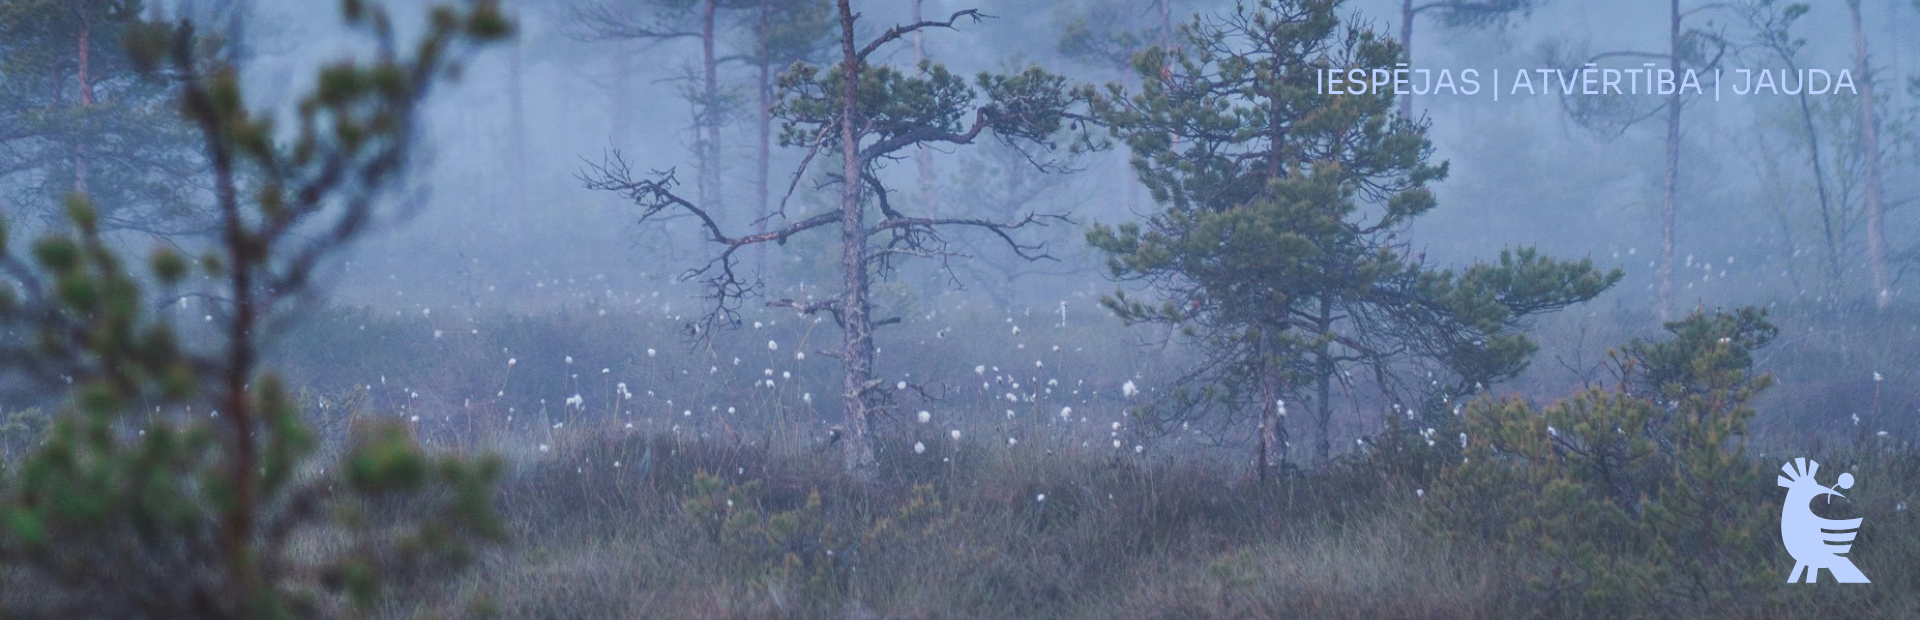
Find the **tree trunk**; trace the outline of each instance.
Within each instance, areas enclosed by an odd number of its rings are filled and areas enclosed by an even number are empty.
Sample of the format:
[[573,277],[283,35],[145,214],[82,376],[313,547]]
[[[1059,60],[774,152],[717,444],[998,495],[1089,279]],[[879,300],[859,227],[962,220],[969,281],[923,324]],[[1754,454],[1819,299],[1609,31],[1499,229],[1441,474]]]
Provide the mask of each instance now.
[[[1411,68],[1411,43],[1416,12],[1412,0],[1402,0],[1400,42],[1404,55]],[[1399,107],[1400,115],[1404,118],[1411,118],[1411,91],[1399,97]]]
[[226,256],[233,318],[227,326],[226,365],[221,369],[222,381],[219,413],[231,446],[232,459],[225,464],[232,499],[222,517],[222,540],[228,558],[230,602],[248,610],[260,585],[254,557],[255,513],[260,476],[257,447],[253,435],[257,426],[248,389],[257,352],[251,340],[259,317],[253,278],[254,259],[248,252],[255,245],[241,213],[235,167],[230,150],[222,145],[209,150],[222,229],[222,243]]
[[[934,180],[934,170],[930,152],[924,146],[916,149],[916,162],[918,170],[918,184],[921,206],[930,215],[938,212],[932,208],[932,200]],[[916,71],[926,58],[924,44],[924,31],[917,30],[913,33],[914,57]],[[924,0],[914,0],[912,20],[914,24],[922,21],[922,7]]]
[[1862,21],[1859,0],[1849,0],[1856,55],[1856,71],[1859,75],[1860,137],[1865,167],[1865,196],[1867,215],[1867,248],[1875,305],[1883,310],[1890,302],[1890,287],[1882,218],[1883,212],[1877,124],[1871,67]]
[[[523,73],[522,68],[523,43],[517,39],[513,44],[509,58],[508,86],[509,92],[509,129],[510,151],[509,174],[513,204],[510,209],[517,210],[527,203],[527,171],[526,134]],[[518,11],[512,18],[519,24]]]
[[[763,0],[760,4],[759,21],[757,29],[757,41],[759,61],[756,91],[758,112],[756,125],[757,141],[756,164],[756,233],[766,232],[770,200],[771,109],[773,105],[772,96],[774,87],[770,41],[772,22],[772,0]],[[766,244],[758,244],[755,250],[755,272],[764,273],[766,269]]]
[[[90,107],[93,103],[92,81],[89,74],[90,64],[90,15],[86,4],[82,2],[78,8],[80,12],[80,25],[77,38],[77,84],[80,107]],[[87,142],[90,137],[83,134],[74,145],[73,165],[74,169],[74,193],[85,194],[88,190],[87,182],[88,164]]]
[[703,203],[716,212],[721,201],[721,132],[717,60],[715,50],[715,35],[717,0],[706,0],[704,7],[701,38],[703,79],[701,90],[702,103],[698,106],[699,128],[703,133],[701,149]]
[[[935,178],[932,154],[928,147],[922,145],[916,147],[915,157],[917,170],[917,202],[920,209],[929,216],[937,215],[934,190]],[[940,294],[943,283],[940,271],[936,269],[928,272],[920,284],[920,294],[923,299],[931,301]],[[926,57],[924,42],[924,31],[916,30],[913,34],[913,41],[915,72]],[[921,23],[924,0],[912,0],[912,23]],[[1011,280],[1007,280],[1007,285],[1011,286]]]
[[1171,45],[1173,32],[1172,24],[1170,0],[1161,0],[1160,5],[1160,46],[1166,47]]
[[1259,434],[1258,476],[1261,481],[1267,481],[1273,469],[1285,463],[1287,458],[1284,422],[1279,413],[1279,361],[1270,346],[1266,345],[1267,337],[1262,333],[1263,342],[1262,377],[1262,413]]
[[620,39],[615,44],[614,56],[613,97],[614,101],[611,115],[612,127],[612,147],[617,148],[625,147],[632,128],[632,114],[629,105],[633,100],[631,74],[633,72],[631,43],[626,39]]
[[842,242],[842,288],[844,393],[843,408],[845,431],[843,454],[845,467],[858,480],[869,483],[877,481],[878,468],[870,425],[870,398],[874,354],[868,296],[869,276],[860,182],[862,166],[858,151],[860,132],[855,128],[859,118],[857,85],[861,68],[855,47],[854,17],[848,0],[837,0],[840,14],[844,74],[840,126],[843,166],[841,206]]
[[1316,348],[1316,399],[1315,406],[1316,428],[1316,462],[1324,466],[1331,458],[1330,425],[1332,412],[1331,401],[1331,385],[1335,368],[1331,354],[1331,343],[1324,341],[1324,336],[1332,331],[1332,300],[1323,298],[1320,303],[1316,326],[1323,341]]
[[[1667,103],[1667,128],[1662,217],[1662,255],[1659,273],[1659,315],[1662,322],[1672,317],[1672,280],[1674,271],[1676,202],[1681,114],[1680,89],[1676,86]],[[1683,15],[1680,10],[1679,0],[1671,0],[1669,68],[1678,80],[1681,72],[1679,53],[1681,42],[1681,22]]]
[[[1798,97],[1799,110],[1807,141],[1810,163],[1816,183],[1816,190],[1827,253],[1829,297],[1837,298],[1841,281],[1842,265],[1839,254],[1841,241],[1834,228],[1834,216],[1829,189],[1826,182],[1818,132],[1810,102],[1810,96],[1803,87]],[[1788,70],[1798,72],[1798,68],[1792,58],[1787,58]]]

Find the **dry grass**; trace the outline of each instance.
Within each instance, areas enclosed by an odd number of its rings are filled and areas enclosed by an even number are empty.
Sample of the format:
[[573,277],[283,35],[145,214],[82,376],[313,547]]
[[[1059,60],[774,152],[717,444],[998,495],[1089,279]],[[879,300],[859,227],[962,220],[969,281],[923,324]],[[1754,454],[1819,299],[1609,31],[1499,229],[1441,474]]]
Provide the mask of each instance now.
[[[503,505],[515,527],[515,543],[496,551],[456,586],[504,618],[1096,618],[1106,620],[1193,618],[1535,618],[1538,595],[1524,584],[1537,559],[1489,557],[1472,546],[1445,544],[1422,524],[1421,498],[1357,460],[1312,474],[1263,485],[1230,468],[1123,458],[1087,451],[972,445],[891,460],[880,487],[863,489],[839,475],[833,454],[584,430],[580,438],[541,460],[527,463],[503,491]],[[1910,512],[1880,515],[1868,511],[1882,549],[1861,562],[1881,582],[1872,593],[1822,586],[1795,598],[1754,602],[1765,616],[1788,617],[1824,609],[1845,609],[1851,617],[1909,617],[1915,608],[1915,571],[1892,560],[1920,549]],[[809,493],[819,492],[818,524],[763,547],[737,544],[768,532],[747,526],[734,540],[706,535],[705,524],[686,501],[701,495],[693,481],[700,471],[717,473],[731,489],[749,489],[737,510],[758,519],[805,512]],[[1892,461],[1868,467],[1889,493],[1899,485]],[[781,570],[789,555],[799,558],[807,570]]]

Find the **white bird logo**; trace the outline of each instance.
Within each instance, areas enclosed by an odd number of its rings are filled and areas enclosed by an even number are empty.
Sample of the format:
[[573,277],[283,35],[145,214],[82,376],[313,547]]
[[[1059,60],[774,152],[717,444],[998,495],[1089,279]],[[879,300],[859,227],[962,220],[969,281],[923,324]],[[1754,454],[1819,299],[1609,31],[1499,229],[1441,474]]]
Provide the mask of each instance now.
[[[1820,569],[1828,569],[1838,583],[1870,583],[1848,558],[1840,556],[1848,552],[1862,522],[1860,518],[1841,520],[1826,519],[1813,514],[1810,502],[1822,496],[1845,496],[1831,488],[1820,485],[1814,477],[1820,465],[1802,457],[1782,466],[1785,475],[1777,478],[1777,485],[1789,489],[1781,516],[1781,536],[1784,544],[1796,561],[1786,583],[1799,583],[1804,570],[1806,583],[1815,583]],[[1836,487],[1848,490],[1855,480],[1850,473],[1841,473]]]

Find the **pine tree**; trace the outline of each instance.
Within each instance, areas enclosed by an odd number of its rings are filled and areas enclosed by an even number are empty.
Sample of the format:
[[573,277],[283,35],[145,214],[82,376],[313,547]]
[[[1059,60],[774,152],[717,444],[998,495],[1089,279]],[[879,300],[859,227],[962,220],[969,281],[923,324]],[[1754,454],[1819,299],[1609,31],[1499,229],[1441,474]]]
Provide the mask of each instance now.
[[[1144,287],[1150,301],[1121,290],[1103,300],[1123,321],[1175,325],[1207,355],[1170,395],[1141,410],[1159,422],[1235,424],[1241,411],[1257,409],[1260,472],[1286,461],[1285,401],[1308,402],[1317,421],[1316,459],[1330,458],[1329,430],[1336,386],[1353,387],[1351,372],[1359,369],[1410,415],[1520,372],[1534,348],[1521,332],[1527,317],[1591,299],[1618,281],[1619,272],[1601,273],[1587,260],[1562,262],[1524,248],[1502,253],[1499,261],[1457,271],[1436,269],[1399,237],[1408,223],[1436,206],[1428,185],[1445,177],[1447,164],[1432,164],[1424,126],[1394,115],[1391,92],[1354,96],[1317,93],[1317,70],[1389,67],[1400,58],[1397,45],[1370,31],[1338,21],[1339,0],[1260,0],[1187,24],[1175,49],[1155,48],[1135,58],[1142,89],[1131,96],[1116,84],[1096,103],[1099,114],[1132,149],[1135,169],[1161,208],[1144,222],[1094,226],[1088,240],[1106,254],[1113,278]],[[1436,373],[1433,379],[1412,379],[1410,369]]]
[[[416,46],[400,46],[388,13],[363,1],[343,2],[348,24],[373,37],[380,51],[364,61],[338,61],[320,70],[314,90],[300,101],[292,129],[277,129],[273,113],[249,109],[237,70],[196,53],[192,26],[143,28],[127,36],[136,69],[172,73],[180,83],[173,109],[192,127],[204,155],[218,240],[202,257],[190,258],[163,243],[145,260],[130,256],[106,234],[96,197],[75,192],[66,200],[67,223],[16,250],[0,225],[0,329],[26,337],[0,344],[0,364],[67,396],[44,442],[0,480],[0,615],[24,617],[253,618],[370,617],[411,580],[441,573],[469,558],[469,543],[502,535],[490,497],[499,462],[425,454],[399,422],[362,426],[339,461],[316,456],[317,442],[292,394],[261,362],[261,352],[311,286],[313,270],[378,221],[383,193],[407,170],[425,96],[478,44],[506,36],[509,26],[493,1],[434,9]],[[206,323],[157,310],[153,301],[190,293],[217,301]],[[206,339],[186,337],[188,330],[210,330]]]
[[971,83],[938,64],[926,63],[913,73],[868,61],[876,53],[918,31],[954,27],[964,21],[983,18],[976,10],[961,10],[944,19],[901,24],[863,41],[854,28],[857,16],[847,0],[837,2],[840,57],[833,66],[797,65],[781,76],[781,95],[775,115],[783,121],[781,143],[806,151],[788,189],[790,196],[815,161],[831,161],[838,169],[825,172],[839,192],[835,208],[801,218],[788,217],[785,199],[771,215],[784,224],[762,233],[730,236],[708,206],[678,196],[673,171],[637,179],[617,154],[587,174],[588,187],[619,192],[643,208],[643,220],[680,211],[694,216],[720,255],[686,276],[703,279],[710,288],[711,309],[691,332],[707,335],[716,327],[737,325],[739,304],[760,292],[762,282],[739,274],[737,253],[743,248],[769,243],[782,244],[809,231],[837,229],[840,255],[837,293],[826,299],[780,300],[771,303],[809,314],[829,314],[843,330],[842,348],[836,352],[843,370],[841,435],[836,437],[848,471],[864,481],[875,481],[878,471],[872,428],[898,386],[876,376],[874,328],[900,322],[899,318],[877,318],[871,293],[874,281],[892,274],[898,260],[915,257],[953,257],[946,234],[969,229],[994,236],[1029,261],[1049,258],[1040,245],[1019,242],[1012,234],[1019,229],[1065,220],[1065,216],[1031,213],[1010,221],[911,214],[893,201],[879,170],[905,151],[927,145],[965,146],[987,137],[1028,148],[1034,162],[1052,161],[1036,151],[1053,148],[1055,137],[1080,120],[1071,110],[1083,95],[1063,78],[1034,67],[1011,74],[980,73]]
[[[205,186],[184,180],[202,177],[207,163],[198,151],[192,129],[173,109],[178,83],[169,73],[144,74],[135,70],[125,52],[129,37],[144,31],[169,29],[165,24],[148,21],[143,3],[137,0],[0,0],[0,107],[0,191],[17,223],[56,225],[63,220],[63,197],[80,190],[95,198],[102,228],[165,234],[208,232],[212,217],[202,206]],[[192,43],[196,54],[212,54],[220,44],[218,38],[197,36]]]

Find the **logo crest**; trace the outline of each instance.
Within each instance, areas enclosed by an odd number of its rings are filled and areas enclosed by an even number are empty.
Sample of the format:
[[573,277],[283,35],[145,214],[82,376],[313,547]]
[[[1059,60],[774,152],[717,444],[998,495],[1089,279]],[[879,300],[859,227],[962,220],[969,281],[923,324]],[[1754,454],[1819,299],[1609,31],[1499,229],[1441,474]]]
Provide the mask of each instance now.
[[[1781,517],[1781,537],[1788,551],[1797,560],[1787,579],[1788,584],[1799,583],[1804,571],[1806,583],[1816,583],[1820,569],[1827,569],[1838,583],[1870,583],[1848,558],[1841,555],[1848,552],[1862,522],[1860,518],[1836,520],[1819,517],[1811,511],[1811,501],[1824,496],[1846,497],[1831,488],[1820,485],[1814,477],[1820,464],[1803,458],[1797,458],[1781,467],[1784,475],[1777,478],[1777,485],[1788,489]],[[1841,473],[1835,486],[1849,490],[1855,481],[1850,473]]]

